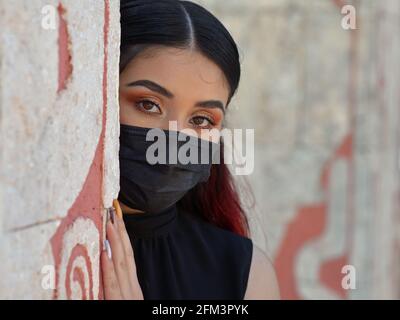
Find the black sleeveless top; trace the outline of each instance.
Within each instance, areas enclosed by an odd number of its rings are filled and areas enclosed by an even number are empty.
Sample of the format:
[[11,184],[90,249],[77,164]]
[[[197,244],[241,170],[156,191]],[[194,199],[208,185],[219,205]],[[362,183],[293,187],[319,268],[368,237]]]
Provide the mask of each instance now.
[[183,212],[175,205],[158,214],[141,213],[137,214],[124,214],[123,218],[133,247],[139,283],[145,299],[243,299],[246,291],[252,256],[253,244],[251,239],[236,234],[213,225],[202,218],[187,212]]

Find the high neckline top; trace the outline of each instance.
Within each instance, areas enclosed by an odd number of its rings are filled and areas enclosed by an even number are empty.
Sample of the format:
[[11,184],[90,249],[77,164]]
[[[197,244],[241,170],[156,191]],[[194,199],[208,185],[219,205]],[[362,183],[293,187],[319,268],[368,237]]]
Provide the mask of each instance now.
[[202,217],[183,211],[174,205],[162,212],[155,214],[144,213],[123,215],[124,222],[133,247],[138,279],[145,299],[232,299],[239,300],[244,298],[249,275],[253,249],[252,240],[216,226],[206,221]]
[[144,213],[124,214],[123,216],[126,227],[128,232],[130,236],[134,237],[145,238],[157,237],[164,234],[168,233],[173,227],[176,222],[177,216],[177,209],[175,205],[171,207],[160,213],[154,214]]

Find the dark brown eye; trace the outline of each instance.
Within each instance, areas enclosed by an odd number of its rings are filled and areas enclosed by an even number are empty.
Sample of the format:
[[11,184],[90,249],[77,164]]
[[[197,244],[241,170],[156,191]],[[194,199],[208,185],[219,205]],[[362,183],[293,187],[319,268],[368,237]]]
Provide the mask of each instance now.
[[136,106],[140,109],[145,112],[154,113],[161,113],[161,109],[158,104],[155,103],[149,100],[141,100],[136,103]]
[[191,121],[195,126],[202,128],[206,128],[214,125],[214,122],[210,119],[208,117],[202,116],[195,116],[197,117],[193,117]]

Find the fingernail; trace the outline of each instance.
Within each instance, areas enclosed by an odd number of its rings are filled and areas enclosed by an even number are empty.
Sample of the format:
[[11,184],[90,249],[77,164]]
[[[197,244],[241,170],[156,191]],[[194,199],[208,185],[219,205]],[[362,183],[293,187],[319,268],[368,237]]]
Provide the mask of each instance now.
[[110,245],[108,240],[106,240],[108,239],[104,240],[104,246],[107,253],[108,258],[111,260],[112,258],[112,253]]
[[115,220],[115,209],[114,207],[110,207],[108,213],[109,211],[109,216],[112,223],[114,224]]
[[113,207],[114,207],[116,211],[116,214],[121,220],[123,216],[122,214],[122,211],[118,200],[116,199],[114,199],[113,202]]

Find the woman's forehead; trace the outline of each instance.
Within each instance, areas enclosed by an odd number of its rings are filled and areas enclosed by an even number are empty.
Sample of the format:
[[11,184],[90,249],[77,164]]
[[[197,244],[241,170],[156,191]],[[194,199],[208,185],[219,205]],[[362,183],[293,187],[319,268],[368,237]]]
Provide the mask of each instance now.
[[225,102],[228,100],[229,91],[226,79],[221,69],[212,61],[199,52],[187,49],[180,49],[167,47],[163,48],[158,47],[151,50],[147,49],[144,53],[137,56],[129,63],[121,74],[120,79],[122,84],[141,79],[154,81],[166,87],[172,92],[177,95],[188,94],[195,95],[199,97],[217,98]]

